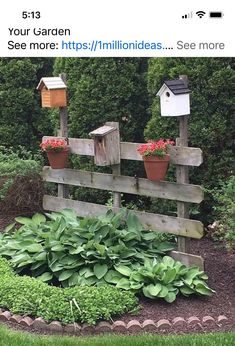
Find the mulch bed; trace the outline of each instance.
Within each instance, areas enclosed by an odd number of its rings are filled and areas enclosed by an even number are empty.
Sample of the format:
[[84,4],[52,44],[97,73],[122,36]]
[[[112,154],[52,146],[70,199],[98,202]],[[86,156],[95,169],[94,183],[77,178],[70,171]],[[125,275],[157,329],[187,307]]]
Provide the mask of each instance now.
[[[172,327],[168,328],[156,328],[152,331],[158,333],[177,333],[177,334],[190,332],[235,331],[235,253],[226,253],[226,251],[216,247],[214,242],[210,239],[205,237],[202,240],[191,240],[191,253],[202,256],[205,260],[205,270],[209,278],[208,285],[216,291],[213,296],[209,298],[197,297],[184,298],[179,296],[174,303],[170,304],[163,301],[152,300],[141,298],[140,300],[141,310],[138,316],[128,314],[112,319],[115,321],[122,321],[127,326],[130,321],[137,320],[143,326],[146,320],[151,320],[157,324],[160,320],[167,319]],[[13,220],[13,215],[0,216],[0,230]],[[186,323],[173,323],[178,316],[186,321]],[[224,320],[223,323],[218,323],[218,316],[226,316],[227,320]],[[214,321],[207,319],[207,324],[205,321],[205,316],[210,316]],[[20,326],[16,328],[30,330],[26,327]],[[192,317],[198,318],[198,324],[195,318],[193,322]],[[126,333],[129,333],[128,329],[126,327]],[[188,322],[192,320],[192,323]]]

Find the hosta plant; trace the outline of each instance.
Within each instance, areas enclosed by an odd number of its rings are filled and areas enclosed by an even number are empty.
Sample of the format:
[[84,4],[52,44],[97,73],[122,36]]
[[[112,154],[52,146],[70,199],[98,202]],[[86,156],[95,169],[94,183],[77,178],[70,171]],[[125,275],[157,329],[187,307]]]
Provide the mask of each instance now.
[[19,217],[15,220],[22,225],[17,231],[14,223],[7,227],[4,234],[0,234],[0,254],[8,259],[17,273],[27,274],[36,277],[45,282],[63,286],[88,285],[101,285],[107,283],[116,284],[114,277],[120,279],[123,275],[116,269],[120,264],[132,268],[132,265],[143,264],[147,258],[155,258],[160,260],[162,255],[175,248],[175,243],[170,241],[170,236],[165,236],[156,232],[151,232],[144,229],[134,214],[123,211],[117,214],[109,211],[103,216],[96,218],[78,218],[74,210],[64,210],[60,212],[53,212],[45,215],[36,213],[32,218]]
[[205,281],[208,279],[207,275],[197,267],[188,267],[168,256],[164,256],[161,260],[153,259],[147,259],[144,261],[144,265],[136,265],[132,267],[132,269],[122,265],[116,266],[115,269],[125,277],[123,277],[116,281],[116,287],[137,292],[142,292],[144,296],[152,299],[161,298],[170,303],[174,301],[179,293],[183,294],[184,296],[188,296],[192,294],[211,296],[214,291],[210,288],[208,286]]

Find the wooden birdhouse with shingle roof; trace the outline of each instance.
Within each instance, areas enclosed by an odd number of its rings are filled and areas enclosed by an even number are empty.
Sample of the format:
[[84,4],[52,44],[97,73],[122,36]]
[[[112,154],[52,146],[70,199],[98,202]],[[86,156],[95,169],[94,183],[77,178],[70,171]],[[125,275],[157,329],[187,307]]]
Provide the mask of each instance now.
[[67,87],[61,77],[42,77],[40,81],[37,87],[37,88],[41,93],[41,97],[42,107],[50,107],[48,108],[57,107],[66,107],[67,105],[67,98],[66,91]]
[[160,102],[161,114],[163,116],[180,116],[190,114],[190,100],[189,95],[190,91],[188,88],[187,82],[182,79],[178,79],[174,80],[166,80],[157,94],[160,98]]

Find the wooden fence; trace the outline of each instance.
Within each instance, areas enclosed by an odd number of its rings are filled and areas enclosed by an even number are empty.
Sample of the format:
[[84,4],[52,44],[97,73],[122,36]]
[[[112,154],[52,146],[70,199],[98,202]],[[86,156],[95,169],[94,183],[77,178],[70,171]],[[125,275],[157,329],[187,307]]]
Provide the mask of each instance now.
[[[179,182],[169,182],[165,181],[155,182],[142,178],[125,176],[121,175],[119,164],[113,167],[113,174],[101,173],[69,169],[58,169],[54,170],[49,167],[44,167],[43,172],[43,179],[48,182],[58,183],[60,188],[58,191],[58,197],[44,195],[43,205],[45,210],[56,211],[66,208],[74,208],[79,216],[93,216],[101,214],[110,209],[103,205],[79,201],[68,199],[64,187],[68,185],[87,187],[97,189],[113,191],[119,197],[121,192],[177,201],[180,207],[184,207],[191,203],[200,203],[203,199],[203,192],[200,186]],[[150,213],[145,212],[135,211],[143,226],[154,231],[159,231],[174,234],[185,239],[193,238],[200,239],[203,235],[203,224],[199,221],[190,219],[186,217],[181,217],[179,212],[177,217]],[[180,169],[185,166],[199,166],[202,162],[202,151],[198,148],[192,148],[180,145],[176,145],[170,149],[170,162]],[[94,156],[94,139],[86,139],[68,138],[71,153],[79,155],[83,155]],[[137,148],[141,143],[120,142],[120,156],[122,160],[133,160],[142,161],[142,156],[138,153]],[[171,255],[176,259],[180,260],[187,265],[196,265],[203,269],[205,263],[201,257],[180,251],[172,251]],[[118,212],[121,203],[114,203],[113,209]],[[55,138],[46,136],[42,139]],[[119,169],[114,168],[119,165]]]

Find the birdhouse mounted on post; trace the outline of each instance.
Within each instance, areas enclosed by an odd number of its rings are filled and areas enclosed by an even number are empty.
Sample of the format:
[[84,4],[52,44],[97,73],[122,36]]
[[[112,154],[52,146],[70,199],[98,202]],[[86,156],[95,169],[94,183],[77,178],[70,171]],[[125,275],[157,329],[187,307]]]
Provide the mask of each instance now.
[[94,140],[94,150],[95,164],[98,166],[110,166],[120,164],[120,140],[119,129],[115,125],[115,123],[106,123],[105,125],[91,132],[90,131],[90,135]]
[[66,91],[67,87],[62,78],[58,77],[42,77],[40,81],[37,87],[37,88],[41,93],[41,97],[42,107],[47,107],[51,108],[56,107],[66,107],[67,105],[67,100]]
[[179,116],[186,115],[190,114],[190,102],[189,95],[190,91],[186,82],[182,79],[178,79],[176,80],[171,80],[165,81],[161,88],[156,95],[160,97],[160,101],[161,115],[164,116]]

